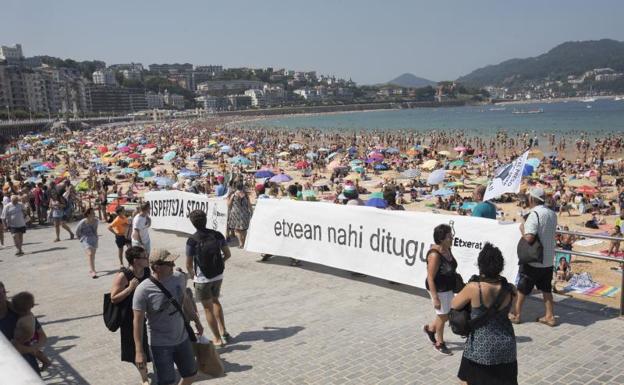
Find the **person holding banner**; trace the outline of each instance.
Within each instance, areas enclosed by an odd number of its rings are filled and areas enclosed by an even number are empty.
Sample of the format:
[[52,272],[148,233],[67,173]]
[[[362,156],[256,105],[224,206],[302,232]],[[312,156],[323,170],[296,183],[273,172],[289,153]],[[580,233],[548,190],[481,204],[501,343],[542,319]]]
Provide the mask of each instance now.
[[454,232],[451,226],[447,224],[440,224],[434,228],[433,238],[435,243],[427,253],[427,278],[425,284],[426,289],[429,291],[436,314],[436,318],[427,325],[423,325],[423,330],[428,339],[433,345],[435,350],[444,355],[450,355],[454,354],[446,347],[443,337],[445,323],[448,321],[448,315],[456,288],[457,276],[456,270],[458,265],[451,251],[451,247],[454,236]]

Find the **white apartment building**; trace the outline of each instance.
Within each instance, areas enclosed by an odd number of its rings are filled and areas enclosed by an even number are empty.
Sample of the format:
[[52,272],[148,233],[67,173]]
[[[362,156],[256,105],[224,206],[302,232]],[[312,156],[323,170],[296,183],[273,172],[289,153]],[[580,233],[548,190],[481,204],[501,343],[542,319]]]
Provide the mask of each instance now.
[[47,93],[45,76],[40,73],[34,72],[32,73],[24,73],[24,84],[29,110],[34,113],[44,113],[48,112],[48,93]]
[[304,99],[308,101],[315,101],[319,98],[316,90],[312,89],[304,88],[301,89],[293,90],[294,94],[301,96]]
[[115,77],[114,72],[109,70],[99,70],[92,73],[92,80],[94,84],[105,85],[109,85],[113,86],[118,84],[117,83]]
[[24,59],[21,44],[17,44],[13,47],[7,46],[3,46],[5,45],[0,46],[0,61],[6,61],[6,63],[11,65],[13,64],[17,64]]
[[255,89],[245,90],[244,95],[252,97],[251,98],[251,103],[252,107],[255,107],[262,108],[266,106],[266,100],[265,102],[264,92],[261,90]]

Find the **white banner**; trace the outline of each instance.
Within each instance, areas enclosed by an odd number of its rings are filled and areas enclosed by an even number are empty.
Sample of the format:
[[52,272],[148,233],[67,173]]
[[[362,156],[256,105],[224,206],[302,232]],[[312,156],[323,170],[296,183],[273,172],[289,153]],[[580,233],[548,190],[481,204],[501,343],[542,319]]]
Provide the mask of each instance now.
[[483,202],[500,196],[505,193],[518,193],[519,191],[523,172],[529,152],[527,150],[525,153],[517,158],[512,162],[500,168],[493,179],[489,184],[484,195]]
[[458,262],[458,271],[466,281],[474,274],[478,274],[477,257],[486,240],[500,248],[505,259],[505,267],[503,274],[510,282],[514,282],[518,269],[516,247],[521,234],[517,224],[502,225],[490,219],[416,212],[382,210],[370,207],[337,205],[325,203],[266,199],[258,201],[250,226],[245,247],[249,251],[291,257],[332,267],[360,273],[417,287],[424,288],[426,276],[426,254],[433,242],[433,229],[440,224],[451,224],[455,231],[452,252]]
[[190,213],[194,210],[199,209],[207,213],[207,228],[219,231],[226,237],[227,231],[227,203],[225,199],[217,198],[210,198],[204,195],[172,190],[170,191],[159,191],[149,192],[145,194],[145,200],[150,203],[151,209],[152,228],[178,231],[190,234],[195,233],[195,229],[188,218]]

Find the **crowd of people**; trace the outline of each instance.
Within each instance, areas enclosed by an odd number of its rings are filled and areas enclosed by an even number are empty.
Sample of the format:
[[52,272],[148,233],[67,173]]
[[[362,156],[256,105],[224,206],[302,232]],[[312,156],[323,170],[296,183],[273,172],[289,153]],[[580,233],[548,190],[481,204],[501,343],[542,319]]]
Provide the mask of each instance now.
[[[95,262],[101,221],[114,236],[119,273],[115,275],[110,293],[112,303],[127,310],[120,331],[122,361],[135,364],[144,384],[148,382],[146,362],[151,362],[159,384],[173,384],[176,366],[184,384],[190,384],[198,370],[190,344],[195,334],[188,326],[192,320],[199,335],[204,332],[194,300],[201,302],[214,345],[221,348],[231,341],[219,299],[226,260],[231,257],[230,244],[243,248],[256,201],[263,199],[288,199],[374,207],[387,210],[440,210],[496,220],[521,220],[522,236],[530,245],[539,240],[543,246],[543,262],[521,265],[516,289],[501,277],[504,259],[497,247],[486,245],[479,256],[479,277],[464,285],[452,253],[453,227],[438,225],[433,234],[435,244],[427,254],[427,282],[436,317],[422,329],[437,353],[452,354],[443,339],[449,312],[470,303],[475,318],[494,304],[500,290],[507,290],[492,319],[468,337],[458,376],[465,383],[517,384],[516,348],[512,324],[523,322],[522,311],[525,298],[536,288],[543,293],[545,314],[536,321],[555,327],[552,279],[570,279],[569,260],[555,260],[555,246],[571,251],[574,238],[555,234],[559,223],[576,211],[598,225],[624,209],[624,161],[614,159],[624,151],[622,135],[594,138],[582,134],[573,147],[566,146],[567,136],[544,135],[554,152],[546,153],[539,149],[539,137],[526,134],[513,136],[501,132],[490,138],[470,137],[458,132],[400,133],[383,132],[348,134],[311,130],[285,131],[251,127],[217,119],[210,121],[178,121],[137,126],[118,125],[77,133],[65,132],[26,136],[11,144],[0,165],[3,198],[1,240],[4,245],[4,228],[12,234],[17,257],[24,255],[24,235],[30,227],[53,225],[58,243],[63,229],[71,239],[78,239],[85,252],[89,277],[99,278]],[[152,249],[150,205],[142,199],[145,192],[171,189],[224,198],[229,209],[226,235],[206,228],[206,212],[193,211],[188,218],[197,230],[186,242],[185,272],[174,266],[178,256],[165,249]],[[47,337],[31,312],[35,300],[30,293],[17,293],[9,304],[4,286],[0,284],[0,323],[3,332],[36,371],[44,370],[50,362],[41,352]],[[533,159],[520,193],[505,195],[494,201],[483,201],[487,180],[528,148]],[[608,254],[619,255],[619,242],[612,241]],[[621,236],[622,213],[611,234]],[[186,290],[187,279],[193,282],[194,292]],[[298,267],[302,263],[291,257],[290,264]],[[574,150],[578,160],[565,159]],[[262,255],[262,262],[274,256]]]

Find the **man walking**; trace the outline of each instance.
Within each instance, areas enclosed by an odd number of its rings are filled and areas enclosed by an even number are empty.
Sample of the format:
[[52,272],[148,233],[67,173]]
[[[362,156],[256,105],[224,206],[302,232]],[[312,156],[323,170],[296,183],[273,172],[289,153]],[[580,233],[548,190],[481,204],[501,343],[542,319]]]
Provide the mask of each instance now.
[[225,327],[223,309],[219,300],[220,290],[223,280],[224,262],[232,256],[224,236],[220,232],[206,228],[207,216],[203,210],[194,210],[189,214],[189,219],[197,231],[186,241],[186,264],[187,270],[194,283],[195,295],[201,302],[204,308],[207,322],[214,336],[213,343],[218,347],[224,346],[231,338]]
[[538,322],[551,326],[556,326],[556,321],[554,313],[554,302],[552,292],[553,266],[555,243],[555,236],[557,224],[557,216],[555,212],[545,206],[544,190],[540,188],[532,188],[529,193],[529,204],[531,209],[524,223],[520,227],[522,235],[529,244],[533,244],[538,238],[543,247],[543,258],[541,263],[530,263],[519,267],[518,295],[514,310],[510,315],[510,320],[514,323],[520,323],[522,309],[526,296],[530,295],[534,286],[542,292],[545,309],[545,315],[537,319]]
[[153,365],[158,385],[173,385],[176,377],[174,363],[182,377],[178,385],[188,385],[192,383],[197,372],[197,365],[190,338],[192,330],[187,330],[186,318],[185,314],[189,315],[196,327],[199,335],[203,334],[203,328],[197,314],[193,309],[193,304],[185,294],[186,284],[186,274],[174,270],[175,262],[179,255],[173,255],[166,249],[154,249],[148,258],[153,272],[152,278],[142,281],[135,291],[133,299],[133,336],[135,344],[135,362],[140,371],[145,368],[146,362],[143,346],[143,321],[147,317],[148,336],[151,352]]
[[6,228],[8,228],[13,237],[15,246],[17,250],[15,256],[20,256],[24,254],[22,250],[23,240],[23,235],[26,231],[25,207],[19,202],[19,195],[11,195],[11,201],[4,208],[2,212],[1,217],[4,222]]

